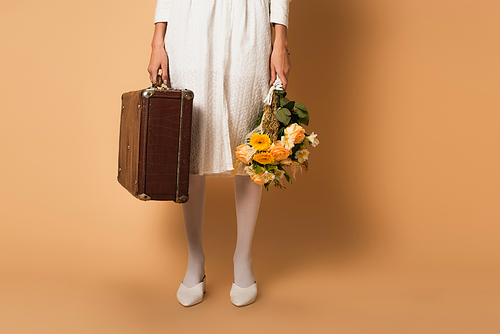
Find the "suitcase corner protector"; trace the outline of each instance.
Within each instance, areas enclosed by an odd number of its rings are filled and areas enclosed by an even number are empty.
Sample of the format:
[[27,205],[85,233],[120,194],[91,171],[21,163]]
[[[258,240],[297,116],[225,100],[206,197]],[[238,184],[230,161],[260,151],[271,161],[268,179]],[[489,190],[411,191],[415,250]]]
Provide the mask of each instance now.
[[189,197],[185,195],[183,195],[179,197],[174,201],[177,203],[184,203],[188,201]]
[[186,100],[190,100],[194,98],[194,94],[193,91],[186,89],[184,90],[183,90],[182,94],[183,98],[188,99]]
[[152,96],[153,94],[154,96],[155,90],[152,88],[147,88],[141,91],[141,96],[146,97],[144,98],[148,98]]
[[137,194],[137,198],[144,201],[151,200],[151,197],[148,195],[144,193],[142,194]]

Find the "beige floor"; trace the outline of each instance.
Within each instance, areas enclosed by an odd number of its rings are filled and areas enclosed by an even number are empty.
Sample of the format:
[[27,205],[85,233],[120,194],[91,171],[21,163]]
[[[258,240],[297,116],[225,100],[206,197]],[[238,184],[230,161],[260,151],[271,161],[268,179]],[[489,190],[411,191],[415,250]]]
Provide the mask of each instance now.
[[[204,239],[206,258],[207,292],[201,304],[186,309],[177,302],[175,294],[184,274],[187,252],[180,208],[173,203],[140,203],[124,191],[117,192],[118,199],[108,205],[109,213],[90,211],[65,216],[61,206],[58,212],[40,209],[35,216],[28,209],[34,203],[13,199],[9,204],[9,222],[31,218],[32,224],[7,224],[2,239],[0,278],[0,333],[45,334],[68,333],[138,333],[266,333],[459,334],[495,334],[500,332],[500,272],[495,272],[492,261],[474,261],[452,254],[442,238],[440,250],[434,251],[431,241],[412,252],[409,244],[417,238],[403,239],[404,234],[394,235],[379,222],[345,214],[323,221],[313,214],[328,203],[319,201],[307,212],[293,215],[301,223],[288,225],[273,218],[271,205],[263,203],[254,239],[253,257],[255,276],[259,284],[259,294],[255,303],[239,309],[230,303],[229,295],[232,279],[232,254],[235,242],[234,205],[223,204],[232,201],[231,180],[210,180],[209,184]],[[275,199],[279,193],[264,194],[264,201]],[[216,185],[225,190],[214,196]],[[126,203],[131,204],[130,210],[119,209]],[[58,219],[50,222],[50,215]],[[43,223],[35,224],[35,217]],[[286,197],[294,194],[282,193]]]
[[[288,273],[266,268],[261,257],[255,266],[258,275],[259,295],[255,303],[241,308],[234,307],[229,300],[230,277],[207,265],[207,291],[203,303],[187,308],[182,307],[174,297],[179,282],[172,277],[161,280],[167,273],[166,269],[153,270],[134,277],[120,278],[119,274],[93,278],[72,276],[44,279],[26,278],[1,287],[0,312],[2,317],[0,328],[2,333],[249,333],[489,333],[499,333],[499,299],[498,278],[487,273],[459,271],[442,275],[438,272],[423,275],[415,268],[403,268],[398,272],[390,272],[374,268],[354,270],[347,267],[335,268],[331,265],[315,263]],[[160,273],[156,278],[152,273]]]

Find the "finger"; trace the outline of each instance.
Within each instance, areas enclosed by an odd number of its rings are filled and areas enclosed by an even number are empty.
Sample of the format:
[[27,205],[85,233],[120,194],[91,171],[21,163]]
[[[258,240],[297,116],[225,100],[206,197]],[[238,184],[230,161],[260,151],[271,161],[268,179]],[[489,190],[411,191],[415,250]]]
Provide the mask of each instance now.
[[168,76],[168,63],[165,59],[165,61],[163,61],[161,65],[162,71],[162,79],[164,84],[167,84]]
[[283,71],[281,71],[278,75],[282,83],[283,89],[283,90],[287,90],[286,89],[288,82],[287,76],[285,75]]
[[155,66],[154,66],[149,69],[150,78],[150,82],[153,83],[157,82],[156,81],[156,73],[158,73],[158,68]]
[[166,69],[162,74],[162,81],[166,86],[167,84],[168,76],[168,72]]
[[270,83],[268,84],[272,85],[274,82],[276,78],[276,70],[273,64],[272,63],[270,68],[271,70],[270,79]]

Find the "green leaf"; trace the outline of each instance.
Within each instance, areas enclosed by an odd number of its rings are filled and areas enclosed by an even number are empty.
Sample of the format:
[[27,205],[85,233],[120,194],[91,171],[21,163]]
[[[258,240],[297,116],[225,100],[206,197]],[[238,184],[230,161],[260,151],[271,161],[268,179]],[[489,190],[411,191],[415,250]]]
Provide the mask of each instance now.
[[300,117],[300,122],[306,125],[306,126],[309,125],[309,115],[305,116],[307,117],[301,118]]
[[296,108],[293,112],[300,118],[304,118],[309,116],[308,112],[306,111],[304,111],[298,108]]
[[277,111],[276,116],[276,118],[282,123],[285,125],[288,125],[291,119],[291,111],[285,108],[281,108]]
[[296,145],[292,148],[292,152],[291,157],[293,161],[294,159],[295,155],[298,150],[301,149],[300,145]]
[[285,97],[287,95],[286,91],[282,90],[275,90],[275,92],[274,90],[275,94],[281,98]]
[[307,110],[306,106],[299,102],[295,102],[295,107],[305,112],[307,112]]
[[268,190],[270,182],[268,182],[264,184],[266,190],[268,191],[269,189]]
[[281,108],[285,108],[291,111],[292,110],[294,109],[295,103],[294,101],[291,101],[287,103]]
[[292,111],[291,120],[289,124],[297,123],[299,121],[299,117],[293,112]]
[[284,97],[282,98],[280,98],[279,105],[279,107],[283,107],[284,106],[291,101],[288,101],[290,100]]
[[291,116],[291,112],[290,109],[286,108],[281,108],[277,111],[280,111],[284,113],[285,115],[290,116]]
[[286,171],[284,175],[286,179],[288,182],[291,182],[291,178],[289,174],[288,174]]
[[258,174],[262,172],[262,168],[258,165],[257,166],[256,164],[254,169],[257,174]]

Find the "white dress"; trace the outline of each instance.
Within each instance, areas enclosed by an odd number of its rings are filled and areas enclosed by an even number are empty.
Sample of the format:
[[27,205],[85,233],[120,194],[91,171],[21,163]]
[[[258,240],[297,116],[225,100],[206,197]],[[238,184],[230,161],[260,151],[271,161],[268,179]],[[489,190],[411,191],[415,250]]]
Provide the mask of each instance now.
[[[163,21],[168,21],[165,43],[165,48],[168,55],[170,86],[176,89],[189,89],[194,91],[190,173],[211,176],[231,176],[236,147],[245,142],[245,135],[255,127],[259,113],[262,111],[269,86],[270,77],[269,62],[271,50],[271,17],[269,0],[176,0],[166,1],[158,0],[155,22],[161,22],[161,8],[168,4],[168,18],[163,17]],[[282,15],[280,19],[282,24],[288,23]],[[241,166],[236,174],[245,174]],[[288,0],[284,0],[288,8]]]

